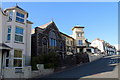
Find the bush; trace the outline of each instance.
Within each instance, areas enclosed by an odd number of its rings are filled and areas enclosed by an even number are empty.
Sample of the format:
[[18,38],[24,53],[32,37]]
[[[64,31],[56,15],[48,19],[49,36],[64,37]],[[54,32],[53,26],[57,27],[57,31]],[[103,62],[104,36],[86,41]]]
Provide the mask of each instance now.
[[47,68],[56,68],[58,65],[59,60],[57,59],[59,59],[57,53],[51,52],[47,54],[42,54],[38,56],[32,58],[32,68],[33,70],[37,70],[37,69],[36,65],[39,64],[44,64],[44,67]]

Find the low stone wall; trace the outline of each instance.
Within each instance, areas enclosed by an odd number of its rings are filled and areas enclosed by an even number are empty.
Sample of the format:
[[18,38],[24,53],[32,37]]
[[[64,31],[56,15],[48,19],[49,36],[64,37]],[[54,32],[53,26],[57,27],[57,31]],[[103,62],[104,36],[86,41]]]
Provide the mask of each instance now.
[[54,69],[44,69],[44,65],[42,64],[37,64],[37,66],[38,70],[34,71],[33,70],[31,74],[33,75],[30,77],[34,78],[34,77],[46,75],[51,74],[54,72]]
[[54,69],[44,69],[44,65],[42,64],[38,64],[37,68],[39,69],[36,71],[31,71],[31,66],[29,66],[23,67],[21,72],[16,72],[15,68],[5,68],[4,70],[4,74],[3,72],[4,76],[2,77],[7,78],[33,78],[39,76],[41,76],[53,73],[54,71]]
[[21,72],[16,72],[15,68],[5,68],[4,71],[3,75],[4,73],[3,77],[6,78],[30,78],[31,76],[31,66],[26,66],[25,68],[24,66]]
[[96,54],[88,53],[89,57],[89,61],[91,62],[101,58],[103,57],[103,54],[99,54],[95,53]]

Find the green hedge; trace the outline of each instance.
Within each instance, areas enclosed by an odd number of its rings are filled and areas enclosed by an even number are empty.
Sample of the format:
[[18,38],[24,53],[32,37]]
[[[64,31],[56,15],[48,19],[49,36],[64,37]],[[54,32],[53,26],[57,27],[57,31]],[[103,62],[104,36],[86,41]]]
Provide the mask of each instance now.
[[37,69],[36,65],[39,64],[44,64],[44,68],[56,68],[58,65],[59,60],[57,59],[59,59],[57,53],[51,52],[50,53],[44,54],[38,55],[40,56],[32,57],[32,68],[33,70],[37,70]]

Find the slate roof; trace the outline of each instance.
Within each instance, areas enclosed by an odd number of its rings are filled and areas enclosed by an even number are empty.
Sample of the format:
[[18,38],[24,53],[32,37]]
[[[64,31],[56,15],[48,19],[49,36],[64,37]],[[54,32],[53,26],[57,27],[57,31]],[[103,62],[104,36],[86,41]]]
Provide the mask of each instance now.
[[45,28],[49,25],[53,23],[53,21],[52,21],[48,23],[40,26],[38,27],[44,29]]

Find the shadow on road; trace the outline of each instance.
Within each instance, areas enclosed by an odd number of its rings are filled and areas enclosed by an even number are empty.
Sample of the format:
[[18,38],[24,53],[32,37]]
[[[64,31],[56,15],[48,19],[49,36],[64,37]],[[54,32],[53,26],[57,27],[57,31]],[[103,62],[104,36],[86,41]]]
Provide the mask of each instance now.
[[[40,79],[39,77],[40,80],[42,79],[47,80],[55,80],[53,79],[60,80],[65,80],[65,77],[67,79],[68,78],[75,80],[80,80],[78,79],[82,80],[80,78],[87,76],[90,76],[96,74],[108,72],[113,71],[118,64],[119,62],[120,64],[120,55],[119,57],[117,56],[109,56],[105,57],[90,63],[88,63],[84,65],[79,66],[68,70],[66,70],[62,72],[57,73],[47,76],[44,77]],[[95,79],[90,79],[93,80],[97,80]],[[116,80],[118,79],[114,79],[112,80]],[[105,79],[100,79],[103,80]],[[110,78],[109,80],[111,80]]]

